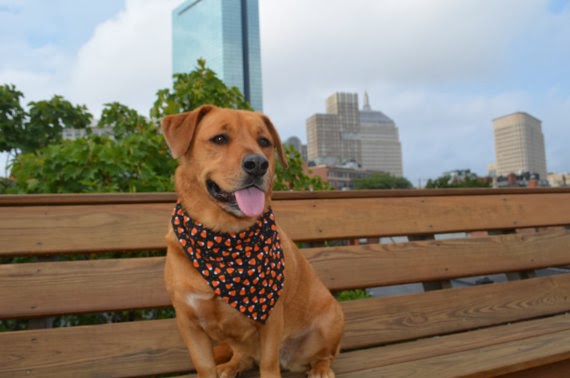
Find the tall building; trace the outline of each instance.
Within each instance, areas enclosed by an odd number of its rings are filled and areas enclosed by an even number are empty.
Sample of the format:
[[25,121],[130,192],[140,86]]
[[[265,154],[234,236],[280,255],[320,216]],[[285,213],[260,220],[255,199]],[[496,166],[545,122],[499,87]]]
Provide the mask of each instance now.
[[326,100],[327,114],[316,114],[307,119],[307,144],[308,160],[318,164],[341,165],[348,163],[356,163],[363,169],[367,170],[382,171],[397,176],[403,175],[401,146],[397,129],[393,120],[381,112],[372,110],[369,103],[368,96],[365,92],[363,110],[359,111],[358,95],[347,93],[335,93]]
[[227,86],[239,88],[253,108],[259,111],[263,109],[258,0],[187,0],[172,11],[172,32],[173,44],[172,49],[173,73],[186,73],[193,70],[198,59],[204,58],[208,65]]
[[524,112],[517,112],[512,114],[500,117],[493,120],[495,148],[495,176],[507,176],[511,173],[518,174],[525,172],[538,173],[541,180],[545,180],[547,176],[547,172],[544,137],[542,131],[540,120]]

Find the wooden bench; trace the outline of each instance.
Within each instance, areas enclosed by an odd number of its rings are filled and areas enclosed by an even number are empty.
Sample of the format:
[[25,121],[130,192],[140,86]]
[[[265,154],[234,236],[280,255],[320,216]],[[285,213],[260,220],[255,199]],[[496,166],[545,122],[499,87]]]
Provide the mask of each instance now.
[[[304,193],[275,193],[273,206],[279,222],[296,241],[313,246],[302,249],[331,291],[368,288],[379,297],[342,302],[347,326],[340,355],[334,365],[337,377],[434,377],[511,375],[528,377],[569,375],[570,367],[570,189],[485,190],[371,191]],[[28,319],[29,329],[0,332],[0,376],[109,377],[192,374],[192,365],[172,319],[148,320],[96,325],[35,329],[47,319],[64,314],[83,314],[169,307],[169,302],[163,287],[163,257],[132,257],[136,251],[164,249],[163,238],[175,200],[174,194],[0,196],[0,320]],[[63,261],[64,256],[121,252],[121,258]],[[36,262],[12,263],[26,257],[38,257]],[[285,377],[300,377],[286,372]]]

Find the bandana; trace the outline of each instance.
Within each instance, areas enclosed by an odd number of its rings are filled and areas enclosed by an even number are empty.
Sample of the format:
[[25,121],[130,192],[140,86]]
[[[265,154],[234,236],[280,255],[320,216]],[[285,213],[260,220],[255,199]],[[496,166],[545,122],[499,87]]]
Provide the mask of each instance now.
[[216,233],[206,228],[201,224],[191,219],[178,201],[172,216],[172,226],[181,246],[193,264],[217,295],[232,307],[255,321],[265,323],[282,292],[284,281],[285,262],[272,210],[270,209],[258,219],[254,225],[243,231],[235,233]]

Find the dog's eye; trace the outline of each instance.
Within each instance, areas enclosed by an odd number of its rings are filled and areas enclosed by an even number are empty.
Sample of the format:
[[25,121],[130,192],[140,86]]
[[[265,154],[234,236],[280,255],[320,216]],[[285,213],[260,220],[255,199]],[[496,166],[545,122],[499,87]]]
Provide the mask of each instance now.
[[258,141],[259,146],[263,148],[267,147],[271,147],[271,141],[268,139],[264,137],[260,137]]
[[228,143],[229,141],[229,140],[228,136],[224,134],[219,134],[221,135],[217,135],[212,138],[211,137],[211,142],[218,145],[223,145]]

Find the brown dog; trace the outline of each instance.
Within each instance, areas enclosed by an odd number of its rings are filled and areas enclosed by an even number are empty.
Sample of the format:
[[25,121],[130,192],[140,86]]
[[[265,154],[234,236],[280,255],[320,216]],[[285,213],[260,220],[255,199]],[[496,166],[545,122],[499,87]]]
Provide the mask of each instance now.
[[200,377],[233,377],[238,373],[259,364],[261,377],[280,377],[280,366],[295,371],[308,371],[308,376],[314,378],[335,377],[330,365],[338,352],[344,324],[341,308],[295,245],[275,223],[270,207],[275,150],[282,164],[286,162],[279,137],[269,118],[259,113],[219,108],[207,105],[190,112],[165,117],[162,122],[162,130],[173,156],[180,161],[174,178],[179,200],[167,236],[168,248],[165,271],[165,283],[176,312],[177,325]]

